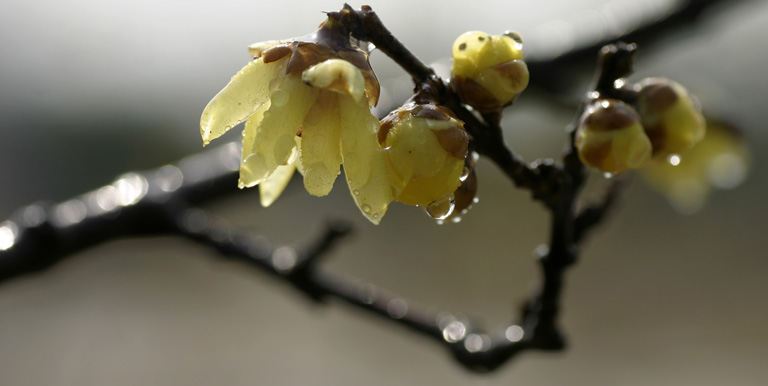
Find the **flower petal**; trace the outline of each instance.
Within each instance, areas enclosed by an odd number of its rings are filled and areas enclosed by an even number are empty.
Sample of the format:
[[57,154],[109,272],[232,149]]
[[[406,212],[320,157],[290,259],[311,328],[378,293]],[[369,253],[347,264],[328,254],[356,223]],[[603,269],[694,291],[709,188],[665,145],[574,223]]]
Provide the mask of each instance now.
[[223,134],[236,125],[244,121],[269,99],[270,91],[270,85],[272,81],[279,82],[285,73],[286,59],[266,64],[260,59],[250,62],[231,78],[230,82],[208,103],[201,117],[201,134],[204,145]]
[[379,147],[377,137],[379,122],[371,113],[365,100],[355,102],[351,97],[341,96],[339,100],[343,130],[341,132],[341,151],[348,185],[353,198],[363,214],[374,224],[378,224],[386,212],[389,204],[393,201],[395,195],[388,176],[387,163],[384,150]]
[[359,101],[365,91],[365,80],[360,69],[349,62],[341,59],[330,59],[313,66],[304,71],[302,75],[303,81],[314,87],[326,89],[351,96],[355,101]]
[[302,127],[301,146],[301,159],[304,169],[304,186],[309,193],[316,196],[325,196],[330,192],[337,176],[340,172],[341,157],[340,152],[340,142],[341,126],[338,99],[343,96],[322,90],[316,102],[307,115]]
[[273,173],[259,184],[260,202],[263,207],[269,207],[282,193],[293,175],[296,168],[295,164],[291,162],[291,164],[278,166]]
[[256,137],[257,129],[263,118],[264,114],[270,106],[270,102],[267,101],[247,119],[243,133],[243,141],[238,185],[240,189],[255,186],[260,180],[250,171],[249,165],[254,161],[250,158],[258,156],[249,150],[253,148]]
[[[318,90],[305,85],[297,77],[287,76],[279,87],[271,95],[269,108],[264,112],[262,119],[250,119],[246,126],[246,138],[255,130],[255,137],[248,148],[244,142],[243,152],[244,160],[241,170],[241,179],[244,184],[249,185],[257,184],[265,179],[279,166],[291,163],[295,160],[296,136],[307,113],[317,97]],[[247,179],[243,179],[243,169],[246,169]]]

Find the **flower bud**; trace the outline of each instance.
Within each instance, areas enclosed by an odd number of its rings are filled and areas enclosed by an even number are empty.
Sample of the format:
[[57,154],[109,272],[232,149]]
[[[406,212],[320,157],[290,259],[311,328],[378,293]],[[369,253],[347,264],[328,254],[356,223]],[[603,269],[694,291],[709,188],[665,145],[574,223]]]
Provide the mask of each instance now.
[[459,36],[454,43],[452,53],[451,84],[455,91],[459,94],[463,101],[481,112],[488,112],[498,110],[512,103],[515,98],[527,87],[529,79],[528,68],[524,61],[522,50],[522,39],[519,34],[512,32],[499,36],[492,36],[483,32],[473,31]]
[[646,78],[639,83],[640,89],[637,101],[637,105],[643,126],[653,146],[653,157],[657,159],[665,159],[671,155],[678,154],[685,150],[690,148],[704,137],[705,131],[705,120],[687,90],[676,82],[663,78]]
[[708,196],[713,189],[732,189],[743,183],[748,176],[750,165],[750,152],[744,140],[735,128],[708,119],[705,137],[697,144],[679,155],[671,156],[667,162],[652,162],[642,169],[644,178],[651,186],[664,195],[676,210],[682,213],[693,213],[701,209],[706,202]]
[[[378,136],[380,146],[385,150],[389,166],[390,180],[396,193],[395,200],[411,205],[429,206],[447,200],[452,202],[454,198],[446,196],[452,195],[460,185],[468,144],[468,138],[463,128],[463,123],[454,117],[448,109],[432,104],[420,104],[410,103],[394,111],[382,120]],[[439,213],[430,214],[435,218],[444,217],[450,214],[453,208],[452,203]]]
[[576,145],[580,158],[585,165],[598,170],[604,173],[617,174],[630,169],[641,167],[649,158],[651,154],[651,142],[643,130],[638,113],[628,105],[618,100],[607,99],[598,101],[587,108],[581,119],[576,135]]

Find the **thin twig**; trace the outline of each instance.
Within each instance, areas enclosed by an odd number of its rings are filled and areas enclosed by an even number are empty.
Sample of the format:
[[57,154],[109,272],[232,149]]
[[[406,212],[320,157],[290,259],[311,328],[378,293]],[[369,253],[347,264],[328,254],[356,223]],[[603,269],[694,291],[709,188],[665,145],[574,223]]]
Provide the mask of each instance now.
[[[192,207],[236,190],[236,171],[239,164],[239,144],[231,144],[186,158],[177,164],[146,172],[125,174],[112,184],[60,204],[35,204],[21,209],[9,220],[0,224],[0,281],[47,268],[74,252],[112,238],[139,235],[176,234],[215,248],[224,256],[236,258],[251,266],[271,273],[317,301],[335,298],[428,336],[448,348],[460,363],[476,371],[491,371],[524,350],[561,350],[566,344],[557,324],[565,270],[577,260],[579,244],[588,230],[601,221],[613,205],[618,189],[612,189],[602,202],[576,215],[574,207],[585,178],[584,168],[576,153],[574,139],[575,129],[586,102],[581,105],[571,126],[565,153],[561,161],[539,160],[528,164],[505,145],[498,117],[477,115],[465,106],[447,84],[402,45],[385,27],[369,6],[356,12],[347,6],[347,23],[354,36],[373,43],[409,73],[419,89],[434,96],[435,100],[454,111],[473,138],[473,147],[494,162],[517,186],[528,189],[551,211],[550,242],[536,249],[542,269],[542,285],[526,303],[519,321],[489,335],[469,321],[447,312],[428,312],[370,284],[337,274],[320,267],[320,260],[351,229],[344,223],[330,224],[324,235],[304,249],[290,247],[270,248],[262,237],[215,224],[204,211]],[[602,52],[603,64],[598,71],[592,90],[607,96],[622,91],[613,87],[615,80],[630,72],[633,46],[617,44]],[[690,2],[669,17],[649,24],[632,33],[653,33],[657,27],[679,24],[718,0]],[[578,50],[539,65],[554,68],[583,54]],[[530,64],[534,84],[540,74],[535,61]]]

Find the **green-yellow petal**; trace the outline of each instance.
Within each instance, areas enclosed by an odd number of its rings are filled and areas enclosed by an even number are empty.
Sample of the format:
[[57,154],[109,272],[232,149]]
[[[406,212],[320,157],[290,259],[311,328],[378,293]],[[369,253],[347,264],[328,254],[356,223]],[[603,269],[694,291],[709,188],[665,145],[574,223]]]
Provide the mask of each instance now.
[[356,102],[349,96],[340,96],[339,103],[343,130],[341,132],[341,150],[345,174],[350,191],[355,202],[365,217],[377,225],[386,212],[395,195],[388,176],[387,161],[383,150],[379,147],[377,137],[379,122],[370,112],[367,102],[363,100]]
[[284,76],[287,60],[282,60],[266,64],[259,59],[250,62],[231,78],[230,82],[208,103],[201,116],[201,134],[204,145],[227,132],[231,128],[244,121],[269,99],[270,93],[270,84],[275,85]]
[[263,207],[268,207],[280,196],[291,179],[296,169],[295,163],[289,163],[291,164],[278,166],[273,173],[259,184],[260,202]]
[[248,166],[251,160],[251,157],[257,157],[249,150],[253,148],[256,137],[257,128],[261,122],[266,111],[270,105],[269,101],[267,101],[248,118],[245,125],[245,129],[243,132],[243,141],[240,167],[239,174],[239,180],[238,184],[241,189],[254,186],[259,183],[259,179],[253,174]]
[[244,161],[241,170],[241,180],[243,175],[242,168],[247,169],[248,180],[241,181],[247,185],[258,184],[269,176],[278,166],[294,162],[296,145],[295,138],[300,129],[304,119],[317,97],[318,90],[303,84],[301,80],[293,76],[286,76],[279,88],[272,92],[270,99],[270,105],[259,122],[250,119],[246,126],[246,136],[255,135],[250,147],[243,147]]
[[309,112],[302,126],[301,159],[304,169],[304,186],[309,193],[316,196],[326,196],[331,190],[335,180],[340,172],[341,157],[340,152],[340,142],[341,126],[338,99],[344,97],[333,92],[321,91],[317,101]]

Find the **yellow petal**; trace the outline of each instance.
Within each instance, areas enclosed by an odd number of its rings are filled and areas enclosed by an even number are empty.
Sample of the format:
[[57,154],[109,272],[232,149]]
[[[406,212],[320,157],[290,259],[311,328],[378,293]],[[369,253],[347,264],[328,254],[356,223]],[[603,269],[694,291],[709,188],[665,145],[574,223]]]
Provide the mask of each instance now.
[[[255,137],[250,147],[243,147],[244,162],[241,171],[241,178],[246,185],[259,183],[269,176],[279,166],[294,162],[296,145],[295,138],[307,113],[317,97],[318,90],[314,89],[303,84],[297,77],[287,76],[282,83],[271,95],[269,108],[264,112],[263,117],[258,123],[256,119],[250,119],[246,125],[246,136],[251,135],[255,129]],[[243,168],[246,168],[247,180],[243,179]]]
[[353,198],[363,214],[374,224],[378,224],[386,212],[389,204],[394,200],[394,193],[388,177],[387,163],[384,150],[379,147],[377,138],[379,122],[371,113],[365,100],[356,102],[349,97],[341,96],[339,100],[343,130],[341,132],[341,150],[347,182]]
[[269,99],[270,91],[270,85],[272,81],[278,82],[284,76],[287,59],[265,64],[261,59],[250,62],[238,72],[222,90],[208,103],[201,116],[201,134],[204,145],[223,134],[236,125],[244,121]]
[[295,164],[291,163],[292,164],[278,166],[273,173],[259,184],[260,202],[263,207],[268,207],[280,196],[291,179],[296,169]]
[[355,101],[359,101],[363,95],[365,90],[365,80],[360,69],[349,62],[341,59],[330,59],[313,66],[304,71],[302,75],[303,81],[314,87],[326,89],[351,96]]
[[304,186],[309,193],[316,196],[326,196],[331,190],[334,182],[340,171],[341,158],[340,151],[340,141],[341,125],[338,101],[342,96],[334,93],[321,91],[317,101],[309,112],[303,124],[301,140],[301,159],[304,169]]
[[239,173],[239,180],[238,184],[240,189],[255,186],[259,181],[250,170],[249,165],[253,162],[253,158],[258,156],[249,150],[253,148],[256,137],[257,128],[261,122],[266,111],[270,105],[269,100],[250,116],[246,122],[244,131],[243,132],[243,141],[241,159],[241,163]]

